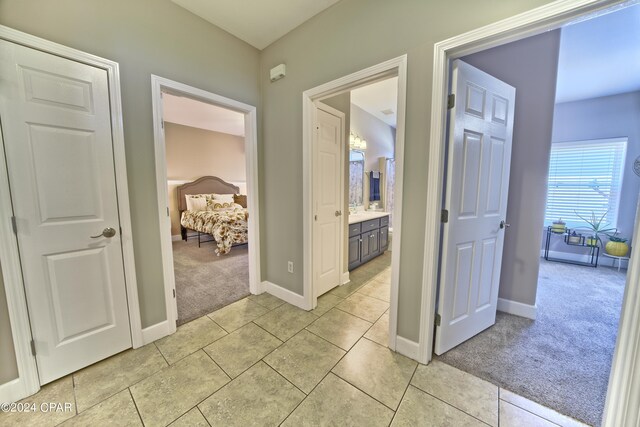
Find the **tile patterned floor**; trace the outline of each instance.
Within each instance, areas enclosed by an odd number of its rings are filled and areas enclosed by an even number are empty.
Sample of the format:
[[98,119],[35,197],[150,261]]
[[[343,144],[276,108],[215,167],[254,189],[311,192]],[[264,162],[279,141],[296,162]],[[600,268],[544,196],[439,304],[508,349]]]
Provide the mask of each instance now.
[[319,299],[318,308],[308,313],[267,294],[252,296],[181,326],[175,334],[138,349],[126,351],[45,386],[37,395],[27,398],[26,402],[71,402],[73,411],[58,413],[0,413],[0,426],[100,426],[104,425],[143,426],[314,426],[318,425],[381,426],[579,426],[577,422],[480,379],[437,361],[425,366],[387,349],[390,269],[386,255],[351,273],[352,283],[337,288]]

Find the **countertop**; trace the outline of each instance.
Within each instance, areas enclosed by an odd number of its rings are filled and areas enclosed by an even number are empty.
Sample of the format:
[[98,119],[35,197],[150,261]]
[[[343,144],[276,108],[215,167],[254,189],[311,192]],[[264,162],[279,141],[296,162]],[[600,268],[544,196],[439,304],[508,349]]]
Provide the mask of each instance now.
[[348,224],[352,224],[383,217],[391,215],[387,212],[377,211],[362,211],[355,214],[350,214]]

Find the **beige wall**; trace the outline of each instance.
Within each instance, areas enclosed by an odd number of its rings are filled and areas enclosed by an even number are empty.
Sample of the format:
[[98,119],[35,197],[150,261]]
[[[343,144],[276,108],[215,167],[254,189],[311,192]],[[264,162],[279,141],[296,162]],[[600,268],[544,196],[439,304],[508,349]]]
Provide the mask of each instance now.
[[121,76],[124,130],[137,279],[143,328],[165,320],[165,310],[156,195],[150,78],[152,73],[253,105],[259,104],[259,87],[257,78],[260,51],[192,14],[168,0],[120,0],[98,1],[74,0],[0,0],[0,24],[118,62]]
[[0,385],[17,378],[18,374],[10,322],[9,318],[2,272],[0,265]]
[[[398,335],[418,342],[424,238],[428,149],[431,104],[434,43],[547,3],[547,0],[500,1],[496,0],[462,0],[455,2],[415,0],[342,0],[266,48],[261,54],[262,118],[261,158],[263,199],[262,212],[266,212],[261,225],[268,233],[263,242],[263,279],[280,285],[298,294],[302,294],[304,268],[297,268],[294,274],[286,273],[287,260],[292,260],[300,267],[303,261],[302,214],[302,124],[301,93],[310,88],[403,54],[408,54],[408,77],[404,185],[403,226],[401,254],[398,321]],[[286,63],[288,72],[285,78],[273,83],[269,82],[268,69],[280,63]],[[284,239],[270,238],[270,236],[288,236]]]
[[182,183],[192,181],[203,176],[216,176],[224,180],[235,184],[242,188],[246,188],[245,141],[244,137],[185,126],[173,123],[165,122],[165,134],[168,186],[169,190],[169,203],[172,235],[180,235],[180,226],[176,187]]

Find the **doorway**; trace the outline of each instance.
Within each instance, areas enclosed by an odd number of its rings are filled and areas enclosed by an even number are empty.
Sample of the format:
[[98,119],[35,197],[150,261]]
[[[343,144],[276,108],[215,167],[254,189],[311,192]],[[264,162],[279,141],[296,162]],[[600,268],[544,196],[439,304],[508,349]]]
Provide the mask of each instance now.
[[[575,351],[581,347],[577,345],[572,345],[562,344],[566,341],[561,341],[558,337],[562,334],[563,322],[569,322],[568,315],[575,306],[582,307],[583,314],[590,311],[583,302],[573,299],[584,292],[588,286],[580,286],[576,291],[565,294],[563,300],[570,306],[565,306],[564,309],[556,310],[554,315],[550,320],[547,309],[551,310],[554,301],[550,302],[548,298],[542,298],[546,295],[539,287],[538,292],[538,297],[537,301],[534,287],[533,300],[521,300],[521,304],[516,304],[517,298],[523,298],[521,292],[520,297],[515,296],[515,286],[505,291],[501,289],[501,296],[503,299],[503,306],[498,308],[507,312],[531,318],[536,318],[535,323],[523,318],[524,325],[528,327],[521,331],[535,331],[544,319],[545,322],[552,322],[553,326],[553,331],[549,331],[545,335],[547,340],[552,339],[549,337],[557,337],[553,339],[553,343],[548,342],[549,348],[553,348],[554,344],[558,346],[559,351],[555,352],[558,359],[556,365],[561,365],[562,353],[560,350],[565,350],[570,352]],[[555,278],[564,274],[567,282],[568,283],[575,278],[582,277],[593,276],[593,278],[603,285],[598,288],[602,288],[598,292],[605,288],[608,289],[606,280],[602,279],[596,279],[596,277],[601,277],[595,273],[600,272],[602,265],[598,266],[597,270],[590,267],[579,267],[578,270],[582,269],[583,273],[576,271],[569,272],[569,267],[566,268],[567,272],[561,274],[559,273],[560,269],[565,270],[564,265],[553,263],[550,263],[541,265],[541,271],[540,280],[545,281],[540,286],[553,284],[548,282],[554,282]],[[540,194],[530,191],[521,190],[516,193],[516,202],[520,201],[523,207],[527,206],[526,209],[532,210],[537,209],[538,211],[541,209]],[[541,220],[534,222],[519,220],[513,220],[514,216],[514,211],[508,216],[512,217],[506,222],[511,223],[512,227],[507,233],[508,234],[514,232],[518,233],[517,227],[529,226],[537,236],[531,241],[539,242],[541,237],[539,230],[543,229]],[[589,335],[587,347],[590,348],[586,352],[583,350],[579,352],[589,354],[596,346],[598,349],[591,359],[599,359],[605,352],[596,342],[600,343],[599,333],[601,328],[596,328],[586,333]],[[529,348],[529,350],[525,352],[519,352],[515,350],[511,352],[511,356],[517,365],[518,360],[522,361],[527,360],[528,357],[534,358],[539,361],[542,353],[536,353],[535,349]],[[558,122],[558,117],[556,117],[554,121],[553,137],[552,139],[550,128],[538,126],[537,131],[539,133],[549,132],[544,143],[547,147],[553,141],[558,141],[556,133],[556,129]],[[592,307],[591,311],[591,315],[579,322],[578,323],[589,329],[593,328],[597,322],[594,322],[595,318],[599,317],[598,310],[599,307]],[[526,373],[522,370],[514,369],[512,365],[506,364],[503,359],[503,367],[509,366],[512,372],[521,372],[521,375],[516,376],[510,375],[512,381],[524,383],[529,380]],[[531,249],[531,253],[533,256],[533,262],[536,263],[536,270],[532,280],[535,287],[537,277],[537,265],[540,254],[540,247],[534,244]],[[604,406],[604,396],[606,388],[606,382],[608,378],[608,366],[605,366],[602,375],[604,378],[604,385],[599,388],[600,405]],[[536,163],[541,155],[540,153],[545,154],[541,147],[539,146],[535,153],[530,153],[526,161],[530,163]],[[575,109],[573,108],[574,114],[564,115],[560,122],[566,127],[569,125],[571,116],[575,118],[580,116],[587,117],[583,114],[575,114]],[[581,376],[580,372],[567,370],[566,375],[572,379],[566,381],[566,383],[579,381]],[[497,56],[496,52],[509,49],[508,45],[505,45],[491,49],[493,61],[495,64]],[[573,389],[582,389],[586,387],[590,389],[596,389],[595,382],[599,384],[602,382],[594,380],[586,382],[587,386],[574,386]],[[609,344],[608,356],[610,359],[615,343],[615,335],[612,339],[607,333],[607,338],[606,340]],[[535,181],[540,182],[546,182],[547,178],[546,170],[535,174]],[[525,268],[522,258],[518,258],[518,262],[511,263],[512,268],[521,271]],[[624,288],[624,285],[616,291],[618,297],[617,310],[613,310],[619,312],[620,305]],[[522,166],[516,169],[518,174],[532,176],[529,169]],[[635,213],[636,198],[637,190],[635,194],[631,194],[628,198],[630,203],[633,207],[634,215]],[[558,245],[562,246],[566,245],[561,235],[559,240],[552,241],[552,244],[557,244],[554,250],[559,251]],[[476,53],[471,56],[471,62],[475,64],[483,64],[478,60],[478,56],[483,54],[481,53]],[[552,32],[530,38],[535,38],[541,40],[547,37],[552,37]],[[546,96],[545,94],[548,90],[542,90],[542,85],[538,85],[538,96]],[[591,127],[595,127],[597,120],[597,116],[590,116]],[[548,225],[545,221],[545,233],[547,226],[551,226],[553,221],[558,221],[558,215],[554,215],[556,216],[553,220],[549,219]],[[517,285],[519,291],[526,289],[523,281],[518,281]],[[503,330],[500,336],[505,339],[508,337],[516,338]],[[522,39],[515,43],[520,43],[521,51],[523,44],[532,43],[526,39]],[[599,193],[603,193],[605,189],[605,183],[602,182],[598,185],[599,189]],[[571,202],[572,208],[568,211],[571,213],[578,208],[577,202]],[[568,141],[566,132],[564,132],[564,137],[559,140],[559,144],[563,144]],[[517,234],[518,238],[517,241],[524,245],[527,241],[519,234]],[[526,334],[519,334],[514,330],[512,333],[518,337],[518,340],[522,340]],[[592,423],[599,423],[599,419],[596,415],[595,420],[593,418],[585,419]],[[551,104],[546,110],[549,112],[553,110],[553,105],[554,99],[551,97]],[[617,314],[615,314],[611,323],[617,324],[618,319]],[[632,173],[632,167],[627,163],[625,169]],[[522,124],[526,119],[526,117],[521,116],[515,120],[520,120]],[[578,126],[583,133],[589,126],[583,126]],[[539,72],[532,67],[530,73],[532,74],[536,74]],[[586,186],[584,192],[588,192],[595,193],[593,187],[587,191]],[[521,92],[521,87],[518,87],[518,93],[522,94],[526,93],[526,89]],[[576,355],[572,358],[575,360],[580,360],[580,355]],[[585,396],[583,400],[596,400]],[[562,89],[559,85],[558,90],[558,94],[562,93]],[[547,306],[545,307],[541,306],[540,304],[546,301]],[[586,23],[586,21],[573,25],[578,26]],[[606,111],[614,112],[615,109],[608,108]],[[571,254],[566,254],[564,258],[569,259]],[[539,373],[535,373],[536,377],[543,377]],[[519,250],[512,246],[512,252]],[[496,348],[496,342],[493,342],[492,348]],[[581,191],[576,187],[573,191],[577,192]],[[501,365],[496,361],[496,368],[500,369],[497,365]],[[518,391],[520,390],[510,387],[511,390]],[[578,248],[577,243],[575,246],[571,246],[571,248]],[[559,398],[558,401],[569,400],[565,399]],[[555,272],[550,274],[549,269],[553,270]],[[538,395],[542,396],[543,393],[538,391]],[[607,15],[597,19],[605,18],[610,15]],[[517,62],[513,57],[510,61]],[[523,140],[522,135],[520,137],[520,143]],[[563,219],[566,220],[570,218],[564,218],[565,214],[563,214]],[[578,100],[573,100],[576,104],[578,104]],[[511,273],[507,273],[507,277],[509,278]],[[547,196],[546,191],[542,196]],[[603,246],[598,250],[603,251]],[[548,162],[548,154],[547,154],[546,162]],[[577,234],[576,239],[581,238]],[[502,272],[504,275],[505,269],[503,268]],[[555,299],[559,299],[557,293]],[[572,286],[578,285],[575,282]],[[550,183],[551,185],[551,177],[549,177]],[[587,363],[582,363],[582,365],[587,365]],[[635,222],[632,218],[631,223]],[[511,210],[511,201],[509,204]],[[587,209],[589,213],[591,208]],[[600,256],[600,260],[602,261],[602,256]],[[513,229],[515,224],[516,230]],[[569,144],[564,148],[568,148]],[[630,233],[628,229],[626,233]],[[581,253],[585,253],[584,249]],[[569,393],[573,393],[573,391],[569,391]],[[557,405],[555,409],[559,409]],[[574,326],[578,324],[575,322]],[[578,61],[575,57],[574,60]],[[466,345],[465,343],[461,348]],[[613,28],[611,25],[609,28]],[[544,198],[542,202],[544,204]],[[573,255],[579,255],[577,253]]]
[[[397,339],[397,293],[399,273],[398,269],[399,261],[401,218],[403,150],[404,140],[404,110],[406,89],[406,55],[378,65],[307,91],[303,95],[303,126],[304,130],[303,161],[304,180],[303,185],[308,191],[304,191],[304,222],[305,262],[304,301],[305,308],[314,309],[318,303],[318,294],[314,280],[314,274],[317,268],[314,264],[316,246],[313,234],[317,192],[313,183],[320,179],[319,169],[308,167],[315,163],[313,143],[316,130],[317,102],[327,102],[334,106],[331,99],[350,93],[355,89],[396,77],[397,103],[394,107],[397,115],[397,125],[395,133],[395,146],[394,165],[396,172],[392,191],[394,200],[393,209],[395,238],[391,240],[392,254],[380,249],[380,229],[386,234],[388,227],[388,213],[380,212],[370,222],[373,244],[369,247],[376,249],[374,254],[364,259],[365,262],[372,259],[390,261],[390,270],[385,273],[388,277],[390,290],[389,303],[378,301],[386,306],[374,322],[389,308],[388,321],[388,347],[410,357],[416,358],[417,347],[414,343],[401,339]],[[339,237],[334,250],[342,253],[341,272],[337,282],[331,286],[338,293],[362,286],[358,274],[352,276],[348,271],[349,261],[349,237],[354,237],[349,229],[349,215],[341,215],[348,210],[344,208],[334,211],[337,217],[342,217],[342,237]],[[343,133],[344,146],[342,158],[337,167],[344,176],[348,176],[349,158],[346,141],[355,139],[345,126]],[[344,207],[348,204],[349,192],[347,188],[347,180],[343,179],[339,203]],[[345,107],[349,112],[351,103],[347,102]],[[381,224],[381,217],[385,217],[385,223]],[[352,213],[357,213],[352,205]],[[357,251],[360,258],[362,252]]]
[[170,216],[175,278],[178,326],[221,308],[250,294],[248,246],[249,239],[247,223],[247,192],[244,114],[186,97],[162,93],[163,106]]
[[[155,328],[150,338],[157,339],[175,332],[176,322],[179,318],[176,287],[176,271],[174,261],[171,216],[171,206],[176,206],[175,222],[180,217],[179,225],[174,223],[174,230],[181,230],[178,239],[183,239],[185,245],[191,244],[193,252],[200,255],[204,252],[195,249],[209,249],[211,257],[224,257],[230,254],[241,255],[233,252],[236,243],[236,252],[242,252],[242,244],[246,243],[249,293],[258,294],[263,290],[260,281],[259,230],[256,111],[254,107],[193,87],[156,76],[152,76],[152,94],[153,100],[157,190],[159,203],[160,231],[164,271],[167,321],[163,328]],[[201,107],[213,107],[219,114],[224,113],[236,119],[242,118],[240,126],[244,136],[244,163],[246,182],[229,182],[218,176],[209,175],[193,177],[197,179],[175,186],[175,205],[170,201],[167,162],[168,147],[164,125],[165,118],[163,93],[173,97],[181,97],[197,103]],[[218,209],[225,209],[224,227],[216,228],[220,222],[196,217],[200,215],[213,215],[220,221]],[[192,313],[182,319],[182,323],[203,314],[208,308],[199,306]],[[193,219],[184,216],[187,211],[195,211]],[[227,219],[229,207],[234,209],[233,218]],[[212,310],[220,308],[224,301],[215,306]],[[217,265],[233,259],[229,257]],[[237,296],[235,287],[232,294]],[[204,286],[210,288],[208,281]],[[230,296],[229,303],[235,298]],[[247,206],[241,208],[235,204]]]

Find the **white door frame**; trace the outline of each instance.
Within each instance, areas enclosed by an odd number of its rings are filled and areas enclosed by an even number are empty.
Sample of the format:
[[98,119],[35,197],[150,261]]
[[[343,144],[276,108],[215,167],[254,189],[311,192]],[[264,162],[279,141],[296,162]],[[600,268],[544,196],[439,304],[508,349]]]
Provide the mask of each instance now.
[[[434,67],[432,87],[431,125],[428,164],[426,222],[422,288],[419,359],[420,363],[427,363],[432,359],[438,267],[440,248],[440,211],[444,174],[444,155],[446,123],[446,99],[448,92],[450,60],[558,28],[566,23],[622,5],[635,4],[639,1],[609,0],[558,0],[543,6],[437,43],[434,47]],[[627,282],[603,422],[603,426],[637,425],[640,420],[640,415],[637,409],[640,405],[640,273],[640,252],[636,251],[631,254],[627,276]],[[640,216],[637,220],[633,239],[640,239]]]
[[[344,198],[344,187],[346,180],[344,163],[345,159],[346,140],[345,136],[346,128],[346,115],[345,113],[319,101],[314,103],[317,110],[322,110],[339,118],[341,123],[340,140],[340,156],[339,160],[340,168],[340,187],[342,191],[340,199],[340,212],[346,213]],[[340,286],[344,283],[343,277],[346,266],[344,258],[344,247],[345,231],[344,222],[342,222],[342,226],[338,228],[340,234],[338,240],[342,243],[339,247],[339,270],[340,268],[338,279]],[[316,123],[317,117],[314,111],[314,123]],[[314,226],[312,232],[317,231]]]
[[[118,211],[120,219],[123,258],[131,334],[133,349],[142,346],[141,320],[139,306],[134,255],[126,168],[125,145],[122,123],[122,113],[119,68],[118,63],[74,49],[0,25],[0,39],[12,42],[105,70],[108,78],[115,174],[118,199]],[[0,257],[15,350],[19,376],[16,380],[0,386],[0,402],[14,401],[36,393],[40,388],[35,357],[31,353],[31,332],[17,241],[12,229],[11,220],[13,214],[3,141],[0,134]]]
[[[312,310],[318,304],[312,288],[313,282],[312,260],[313,236],[313,154],[314,116],[314,101],[322,100],[384,78],[398,75],[398,100],[395,156],[396,162],[396,174],[394,196],[394,235],[392,241],[392,268],[389,331],[389,348],[396,351],[398,296],[401,238],[401,227],[402,215],[405,126],[407,70],[407,55],[403,55],[305,91],[302,95],[303,109],[303,234],[303,309]],[[415,359],[415,354],[406,354]]]
[[170,218],[168,214],[168,197],[166,151],[165,137],[163,123],[162,92],[166,91],[173,94],[178,94],[245,114],[245,152],[246,162],[248,206],[250,213],[248,224],[249,285],[251,294],[258,294],[264,291],[261,282],[260,253],[258,163],[257,118],[256,107],[175,81],[151,74],[156,178],[156,185],[164,281],[164,286],[167,320],[149,328],[149,332],[144,337],[146,343],[176,332],[177,302],[174,296],[175,278],[173,259],[172,238],[170,228]]

